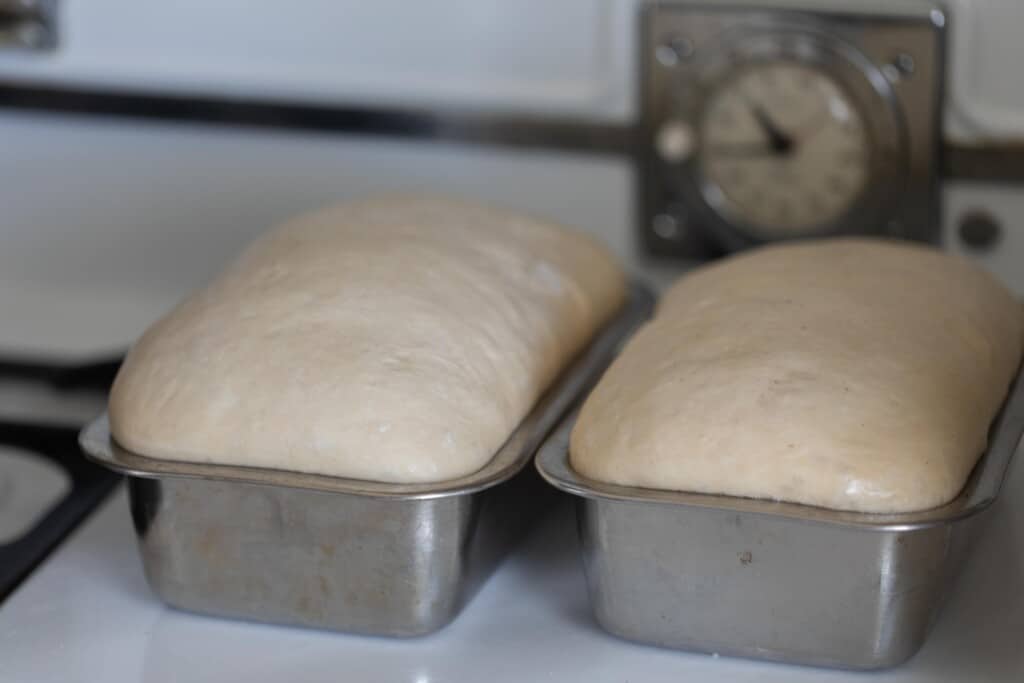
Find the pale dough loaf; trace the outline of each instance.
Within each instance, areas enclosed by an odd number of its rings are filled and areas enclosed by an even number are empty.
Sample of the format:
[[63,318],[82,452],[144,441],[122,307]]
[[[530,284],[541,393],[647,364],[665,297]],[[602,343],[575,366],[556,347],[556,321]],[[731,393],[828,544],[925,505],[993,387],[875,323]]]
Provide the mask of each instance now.
[[990,275],[970,263],[928,247],[866,239],[841,239],[759,249],[699,270],[681,279],[666,293],[653,320],[632,339],[586,401],[571,436],[571,467],[587,477],[621,485],[781,500],[839,509],[869,512],[908,512],[939,506],[955,497],[986,444],[987,432],[1021,360],[1024,318],[1019,303]]
[[559,372],[625,300],[625,276],[606,249],[584,235],[550,223],[483,206],[432,197],[385,197],[353,202],[301,217],[258,239],[212,284],[190,297],[146,332],[131,350],[113,386],[109,408],[112,434],[127,449],[155,458],[271,468],[397,483],[437,482],[470,473],[485,466]]

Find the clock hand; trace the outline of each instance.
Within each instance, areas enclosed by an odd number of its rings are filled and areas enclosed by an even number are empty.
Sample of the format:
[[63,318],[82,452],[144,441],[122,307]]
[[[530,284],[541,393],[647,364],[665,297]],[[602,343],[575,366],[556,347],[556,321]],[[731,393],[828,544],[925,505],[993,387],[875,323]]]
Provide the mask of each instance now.
[[752,113],[758,124],[762,129],[768,139],[769,144],[771,148],[776,154],[783,155],[789,153],[792,149],[794,142],[791,137],[782,131],[760,105],[748,102]]
[[779,152],[772,146],[760,142],[756,143],[743,143],[720,145],[715,145],[706,149],[707,153],[717,156],[744,158],[773,157],[778,156]]

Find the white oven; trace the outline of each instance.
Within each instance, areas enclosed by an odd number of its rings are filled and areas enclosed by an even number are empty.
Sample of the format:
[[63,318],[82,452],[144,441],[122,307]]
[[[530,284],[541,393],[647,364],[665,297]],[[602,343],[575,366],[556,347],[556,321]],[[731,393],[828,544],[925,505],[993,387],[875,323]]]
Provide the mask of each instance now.
[[[640,277],[661,286],[696,261],[762,241],[833,232],[872,232],[934,241],[979,261],[1024,295],[1024,42],[1024,5],[1014,0],[735,0],[651,3],[638,0],[436,0],[432,2],[309,0],[303,3],[177,0],[0,0],[0,355],[40,364],[18,377],[54,377],[43,368],[119,352],[147,325],[257,234],[294,212],[346,197],[392,190],[438,191],[476,198],[576,225],[604,239]],[[395,643],[209,620],[168,611],[144,587],[119,491],[76,528],[0,607],[0,681],[281,679],[352,680],[677,680],[680,672],[708,680],[816,681],[821,672],[633,647],[602,634],[590,623],[575,557],[562,547],[572,524],[565,514],[526,543],[452,628],[428,640]],[[876,676],[880,680],[1015,680],[1024,670],[1017,642],[1024,617],[1024,505],[1004,504],[925,650],[904,668]],[[744,78],[807,82],[836,96],[820,123],[824,133],[801,174],[783,181],[805,191],[798,207],[757,194],[779,192],[778,179],[730,147],[738,137],[708,111],[728,112],[731,89]],[[767,143],[752,155],[803,154],[789,123],[754,119]],[[0,418],[22,419],[26,399],[0,388]],[[809,99],[791,111],[795,122],[817,106]],[[773,59],[792,65],[780,72],[759,68]],[[1009,484],[1024,492],[1024,467]]]

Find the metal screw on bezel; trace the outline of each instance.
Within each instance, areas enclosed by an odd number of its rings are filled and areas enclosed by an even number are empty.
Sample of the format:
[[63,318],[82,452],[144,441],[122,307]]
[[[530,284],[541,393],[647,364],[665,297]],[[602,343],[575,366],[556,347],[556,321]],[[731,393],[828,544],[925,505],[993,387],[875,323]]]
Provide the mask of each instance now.
[[959,219],[958,231],[961,242],[970,249],[977,251],[984,251],[989,250],[996,246],[1001,240],[1003,231],[1000,223],[996,217],[984,210],[972,209],[963,214]]
[[684,229],[679,220],[673,215],[666,213],[659,213],[652,218],[651,228],[655,235],[665,240],[676,241],[680,240],[684,235]]
[[694,49],[693,42],[684,37],[674,37],[659,44],[655,49],[655,57],[662,66],[669,67],[675,66],[681,61],[687,59],[693,55]]
[[885,78],[892,83],[896,83],[904,78],[910,77],[914,72],[916,66],[913,57],[907,53],[899,53],[888,63],[881,66],[881,71]]

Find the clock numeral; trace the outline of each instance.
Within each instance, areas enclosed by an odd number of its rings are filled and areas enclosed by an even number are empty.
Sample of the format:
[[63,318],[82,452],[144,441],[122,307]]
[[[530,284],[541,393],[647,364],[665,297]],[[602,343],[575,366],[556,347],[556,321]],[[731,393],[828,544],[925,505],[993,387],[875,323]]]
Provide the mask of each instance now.
[[714,120],[717,127],[733,128],[736,123],[736,117],[735,113],[731,107],[724,106],[712,114]]
[[839,176],[831,175],[827,177],[826,182],[827,186],[831,189],[834,194],[843,194],[846,190],[848,185],[846,179]]
[[820,196],[816,194],[810,194],[805,200],[806,205],[812,213],[819,213],[826,208]]
[[729,182],[736,184],[740,184],[744,182],[746,176],[746,172],[742,167],[736,166],[732,166],[726,170],[725,174]]
[[770,68],[766,68],[756,73],[752,81],[759,84],[760,86],[769,87],[776,85],[777,81],[777,76],[774,69]]
[[857,117],[847,114],[843,117],[836,117],[836,119],[840,125],[840,133],[847,138],[859,138],[861,134],[861,124]]
[[792,216],[793,208],[788,200],[781,200],[775,204],[775,213],[780,220],[787,220]]
[[844,166],[860,166],[863,162],[863,153],[858,149],[843,149],[838,153],[837,158],[839,163]]

